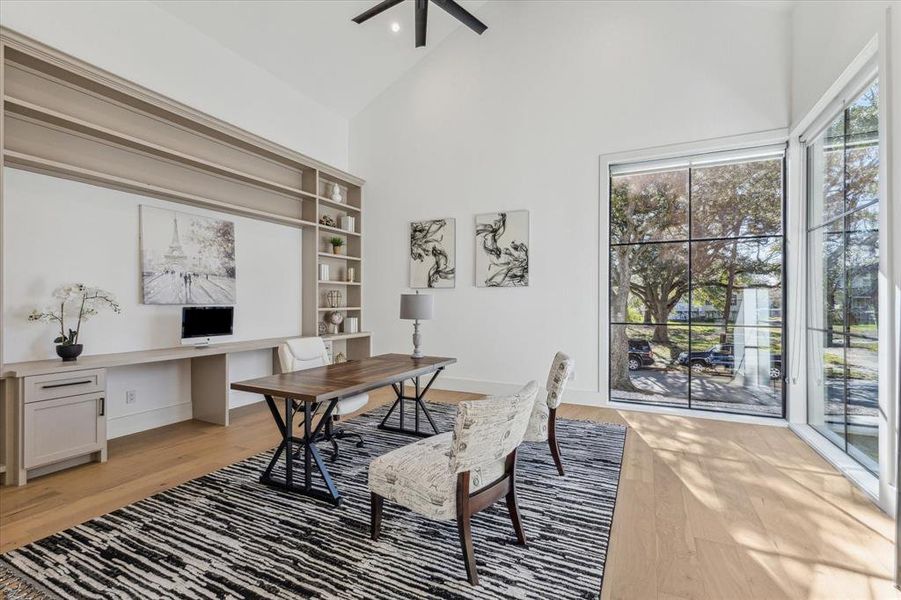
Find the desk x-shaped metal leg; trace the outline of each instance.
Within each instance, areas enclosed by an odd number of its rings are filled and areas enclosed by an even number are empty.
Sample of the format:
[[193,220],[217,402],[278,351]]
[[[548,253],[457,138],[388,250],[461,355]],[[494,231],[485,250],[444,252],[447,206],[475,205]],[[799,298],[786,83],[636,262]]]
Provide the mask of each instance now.
[[[318,450],[313,441],[319,437],[322,429],[329,420],[338,400],[331,400],[314,428],[312,424],[313,410],[309,402],[298,402],[289,398],[284,398],[285,410],[283,419],[273,397],[266,395],[267,404],[283,439],[260,478],[261,483],[312,497],[329,502],[337,506],[341,501],[341,497],[335,486]],[[302,485],[294,482],[294,444],[300,445],[303,451],[304,468]],[[293,417],[301,408],[303,412],[304,426],[304,435],[301,439],[293,435]],[[328,491],[312,488],[312,466],[314,462]],[[283,454],[285,462],[285,476],[283,480],[272,477],[272,471]]]
[[[399,432],[422,437],[428,437],[440,433],[423,399],[426,394],[443,368],[438,368],[424,388],[420,390],[420,380],[418,376],[413,379],[415,390],[415,396],[408,396],[404,394],[403,382],[391,384],[397,397],[394,403],[378,427],[383,430]],[[414,401],[414,428],[405,427],[405,400]],[[420,430],[420,411],[424,414],[432,428],[432,432]],[[399,426],[386,425],[389,419],[399,406]]]

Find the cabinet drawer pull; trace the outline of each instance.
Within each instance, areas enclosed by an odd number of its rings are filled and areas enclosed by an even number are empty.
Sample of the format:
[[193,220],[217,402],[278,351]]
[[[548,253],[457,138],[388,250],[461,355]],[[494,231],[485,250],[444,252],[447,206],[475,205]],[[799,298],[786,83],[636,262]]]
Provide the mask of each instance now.
[[48,389],[64,387],[72,386],[76,385],[89,384],[95,381],[91,379],[83,380],[51,384],[46,384],[41,386],[41,389]]
[[104,416],[105,414],[105,397],[100,397],[99,399],[100,403],[99,407],[100,413],[99,411],[99,416]]

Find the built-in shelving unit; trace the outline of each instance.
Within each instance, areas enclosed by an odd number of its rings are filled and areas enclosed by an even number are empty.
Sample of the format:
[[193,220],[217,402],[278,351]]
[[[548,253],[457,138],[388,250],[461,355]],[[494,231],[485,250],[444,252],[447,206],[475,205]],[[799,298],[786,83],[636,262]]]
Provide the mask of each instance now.
[[[362,330],[362,179],[269,141],[4,28],[0,27],[0,232],[3,224],[2,172],[7,166],[302,229],[302,331],[285,334],[319,335],[320,325],[331,310],[358,321],[360,331],[349,333],[341,329],[325,336],[335,357],[360,358],[371,355],[370,333]],[[69,369],[79,372],[94,365],[96,372],[118,364],[187,359],[191,361],[193,417],[221,424],[228,423],[228,385],[227,352],[278,346],[280,339],[245,341],[210,350],[213,354],[188,348],[163,349],[113,355],[89,355],[62,367],[58,360],[3,365],[3,329],[0,325],[0,470],[6,483],[24,483],[30,466],[22,453],[25,383],[35,369]],[[328,291],[341,291],[341,308],[326,310]],[[329,264],[335,281],[319,281],[319,263]],[[327,240],[340,235],[346,255],[334,254]],[[3,247],[0,243],[0,316],[3,312]],[[105,393],[100,385],[93,389],[86,402],[96,403]],[[105,418],[88,411],[91,424],[105,427]],[[329,215],[340,228],[319,224],[322,215]],[[100,456],[102,461],[106,451],[104,432]]]
[[[341,291],[343,305],[335,310],[358,319],[361,333],[330,335],[335,351],[353,359],[370,355],[369,333],[362,332],[362,192],[363,180],[341,170],[274,143],[6,29],[0,27],[0,100],[3,122],[0,144],[0,178],[3,165],[298,228],[303,231],[302,296],[302,335],[318,335],[321,321],[328,314],[326,294],[331,290]],[[333,281],[319,281],[318,264],[329,264]],[[341,254],[334,254],[328,240],[338,235],[344,242]],[[341,217],[352,217],[355,222],[350,230],[341,229]],[[329,215],[339,227],[320,225],[322,215]],[[0,191],[0,222],[2,226],[3,204]],[[354,277],[347,281],[347,269],[354,269]],[[3,279],[0,269],[0,300]],[[4,365],[0,354],[0,373]]]
[[[318,180],[317,201],[317,221],[327,216],[337,223],[339,227],[319,224],[318,231],[317,274],[320,265],[328,265],[330,279],[317,281],[319,302],[317,311],[324,323],[330,312],[339,312],[345,318],[341,333],[329,333],[323,337],[332,343],[334,358],[341,354],[351,359],[363,351],[369,352],[370,334],[364,331],[362,285],[363,279],[362,248],[363,232],[362,227],[363,207],[361,186],[324,173]],[[348,318],[357,318],[359,332],[350,333],[342,332]],[[334,237],[340,237],[344,243],[341,254],[333,253],[329,240]],[[342,295],[337,307],[329,306],[328,292],[338,292]],[[353,224],[342,223],[343,216],[353,218]],[[349,269],[353,271],[353,277],[348,277]],[[347,225],[347,230],[340,226]]]

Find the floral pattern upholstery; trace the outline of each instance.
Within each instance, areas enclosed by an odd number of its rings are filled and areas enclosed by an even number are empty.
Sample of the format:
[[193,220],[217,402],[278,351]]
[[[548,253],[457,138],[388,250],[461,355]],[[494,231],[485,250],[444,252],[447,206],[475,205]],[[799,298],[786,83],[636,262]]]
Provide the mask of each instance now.
[[564,389],[567,382],[574,373],[574,360],[568,355],[562,352],[557,352],[550,370],[546,385],[547,394],[537,397],[531,414],[527,431],[525,437],[525,441],[534,442],[541,442],[548,440],[548,422],[550,409],[556,409],[561,403]]
[[438,520],[456,519],[456,494],[457,472],[470,471],[470,493],[490,485],[504,474],[506,456],[522,443],[529,416],[538,388],[536,382],[532,382],[513,395],[504,397],[491,397],[459,404],[454,431],[437,435],[397,449],[374,459],[369,468],[369,487],[372,492],[425,516]]

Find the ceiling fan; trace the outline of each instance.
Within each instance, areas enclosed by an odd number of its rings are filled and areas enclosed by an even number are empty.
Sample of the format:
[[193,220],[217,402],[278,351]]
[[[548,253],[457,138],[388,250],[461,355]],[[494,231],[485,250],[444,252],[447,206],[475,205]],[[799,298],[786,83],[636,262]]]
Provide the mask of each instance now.
[[[488,27],[454,0],[414,0],[415,8],[415,47],[422,47],[426,45],[426,38],[428,5],[431,1],[478,34],[482,34]],[[376,5],[352,19],[355,23],[360,24],[400,3],[404,0],[384,0]]]

